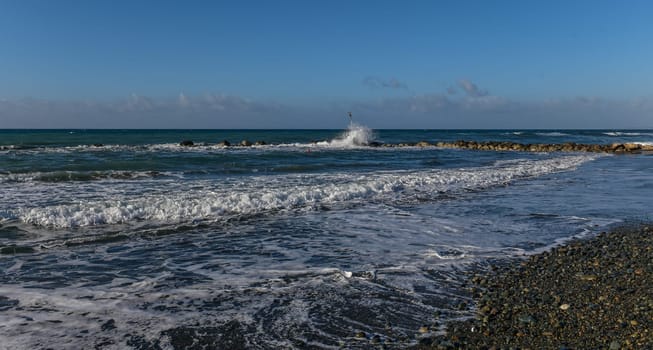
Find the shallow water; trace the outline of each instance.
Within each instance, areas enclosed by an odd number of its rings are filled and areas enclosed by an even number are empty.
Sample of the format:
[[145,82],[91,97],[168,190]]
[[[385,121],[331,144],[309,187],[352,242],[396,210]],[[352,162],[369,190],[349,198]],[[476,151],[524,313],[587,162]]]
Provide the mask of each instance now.
[[[205,345],[220,348],[368,348],[380,345],[400,348],[418,341],[422,324],[437,332],[448,320],[472,315],[464,284],[464,270],[495,259],[533,253],[577,235],[593,234],[624,220],[650,220],[653,188],[653,157],[649,154],[616,156],[599,154],[495,152],[410,147],[402,148],[367,147],[364,143],[470,140],[504,140],[525,143],[600,143],[653,141],[653,131],[588,131],[558,130],[436,131],[369,130],[355,125],[348,130],[183,131],[0,131],[0,296],[0,348],[110,349],[183,348]],[[235,143],[243,139],[267,141],[267,145],[242,148],[217,146],[225,138]],[[196,147],[178,146],[185,139],[194,140]]]

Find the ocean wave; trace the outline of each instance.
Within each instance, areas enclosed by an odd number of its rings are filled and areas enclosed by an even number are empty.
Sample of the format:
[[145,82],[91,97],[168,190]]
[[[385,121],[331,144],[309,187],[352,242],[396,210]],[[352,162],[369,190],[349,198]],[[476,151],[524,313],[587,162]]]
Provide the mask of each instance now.
[[7,219],[18,220],[31,225],[55,228],[70,228],[145,222],[168,224],[211,222],[278,211],[305,209],[313,210],[343,203],[357,204],[367,201],[386,200],[395,201],[436,197],[443,193],[480,189],[507,183],[520,178],[539,176],[555,172],[570,170],[599,156],[593,155],[578,155],[542,160],[524,160],[487,167],[452,170],[403,171],[367,173],[329,174],[313,174],[290,176],[266,176],[249,178],[231,183],[223,181],[218,184],[210,182],[202,188],[178,189],[170,188],[167,194],[138,195],[131,197],[120,196],[99,201],[86,200],[75,203],[31,208],[23,207],[0,214]]
[[297,150],[316,149],[347,149],[365,147],[369,147],[363,143],[359,143],[357,136],[349,136],[343,139],[335,139],[328,141],[319,141],[308,143],[288,143],[257,145],[253,145],[245,147],[236,145],[230,146],[225,146],[220,144],[200,143],[190,146],[183,146],[178,143],[171,143],[132,145],[117,144],[97,146],[91,145],[32,147],[26,147],[4,146],[0,149],[0,153],[13,153],[21,155],[60,154],[89,153],[117,153],[121,152],[138,154],[143,153],[181,153],[179,154],[232,152],[237,151],[286,150],[299,149]]
[[0,183],[46,182],[54,183],[59,182],[64,182],[110,180],[136,180],[157,178],[164,177],[179,177],[181,175],[170,172],[148,171],[118,171],[113,170],[109,171],[63,171],[41,172],[19,173],[8,173],[0,174]]
[[11,152],[32,154],[47,153],[72,153],[89,152],[93,153],[112,152],[172,152],[189,153],[218,152],[228,150],[268,150],[293,148],[344,149],[367,147],[375,141],[375,136],[372,130],[364,126],[352,123],[342,134],[330,140],[318,141],[307,143],[254,144],[244,147],[237,144],[226,146],[220,143],[211,143],[201,142],[189,146],[178,143],[136,144],[92,144],[43,146],[35,145],[30,146],[16,145],[0,145],[0,152],[7,153]]
[[615,131],[611,132],[605,132],[602,134],[609,136],[617,137],[624,136],[653,136],[653,133],[630,132],[622,132]]
[[558,137],[563,136],[569,136],[569,134],[560,132],[539,132],[535,135],[542,136]]

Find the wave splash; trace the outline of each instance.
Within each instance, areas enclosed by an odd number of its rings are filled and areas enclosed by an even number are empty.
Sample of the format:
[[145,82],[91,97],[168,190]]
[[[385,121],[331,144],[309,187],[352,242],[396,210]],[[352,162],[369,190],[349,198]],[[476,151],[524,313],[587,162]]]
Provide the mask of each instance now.
[[318,145],[342,148],[350,148],[354,147],[367,146],[375,141],[375,136],[372,130],[365,126],[352,122],[347,129],[339,136],[332,140],[318,143]]

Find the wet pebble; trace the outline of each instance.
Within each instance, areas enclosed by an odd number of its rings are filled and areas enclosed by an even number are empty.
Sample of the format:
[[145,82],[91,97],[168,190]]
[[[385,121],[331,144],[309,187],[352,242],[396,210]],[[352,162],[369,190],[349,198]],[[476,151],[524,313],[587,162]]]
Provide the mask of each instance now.
[[526,349],[584,349],[588,348],[617,349],[642,349],[653,348],[653,269],[653,238],[649,225],[621,227],[588,239],[570,241],[565,245],[523,260],[492,265],[490,271],[472,274],[469,281],[480,287],[474,294],[477,319],[450,322],[447,326],[446,334],[433,336],[430,345],[419,345],[418,348],[433,349],[450,349],[454,348],[471,349]]

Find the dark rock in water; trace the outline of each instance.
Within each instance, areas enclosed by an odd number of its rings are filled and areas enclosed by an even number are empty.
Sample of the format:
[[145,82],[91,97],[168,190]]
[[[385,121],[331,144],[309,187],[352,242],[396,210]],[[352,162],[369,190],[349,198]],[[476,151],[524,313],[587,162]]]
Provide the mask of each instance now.
[[228,140],[224,140],[220,142],[216,145],[220,146],[225,147],[231,146],[231,144]]
[[194,146],[194,142],[190,140],[184,140],[180,142],[180,146],[188,147],[193,146]]
[[105,146],[101,143],[95,143],[91,145],[94,147],[101,147]]
[[623,144],[614,143],[616,144],[612,144],[611,149],[614,152],[621,152],[625,150],[625,148]]
[[373,141],[368,144],[368,146],[373,147],[379,147],[383,145],[383,144],[379,142]]
[[427,147],[432,145],[429,142],[425,141],[420,141],[414,146],[421,147]]
[[244,147],[252,146],[252,142],[251,142],[247,140],[243,140],[240,142],[240,146],[246,146]]
[[253,144],[257,146],[266,145],[266,142],[264,141],[258,140],[260,141],[257,141]]

